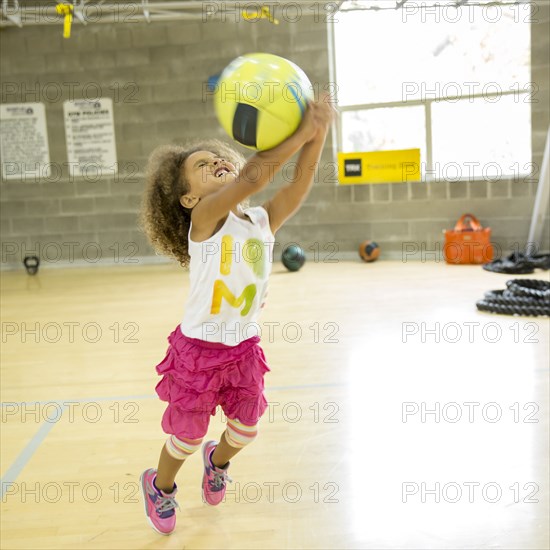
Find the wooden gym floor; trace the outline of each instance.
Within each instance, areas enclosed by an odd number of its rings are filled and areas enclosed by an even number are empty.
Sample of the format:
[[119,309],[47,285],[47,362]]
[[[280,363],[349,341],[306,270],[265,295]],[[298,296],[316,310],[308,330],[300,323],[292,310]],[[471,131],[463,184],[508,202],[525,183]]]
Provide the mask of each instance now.
[[[2,273],[1,435],[2,513],[1,548],[57,549],[306,548],[341,549],[545,549],[550,546],[548,528],[549,500],[548,405],[549,319],[508,317],[477,313],[474,303],[486,290],[502,288],[510,276],[488,273],[476,266],[447,266],[442,263],[358,262],[309,263],[298,273],[288,273],[279,263],[274,266],[267,306],[262,318],[263,346],[272,370],[265,379],[270,406],[261,423],[259,439],[234,459],[226,502],[215,508],[204,506],[200,497],[201,461],[197,454],[180,471],[178,527],[171,537],[160,537],[146,522],[138,490],[139,473],[155,465],[165,437],[159,425],[164,406],[155,396],[155,365],[165,356],[167,334],[179,323],[188,286],[186,273],[172,265],[76,269],[42,269],[36,278],[20,272]],[[217,438],[225,426],[220,413],[213,417],[207,437]]]

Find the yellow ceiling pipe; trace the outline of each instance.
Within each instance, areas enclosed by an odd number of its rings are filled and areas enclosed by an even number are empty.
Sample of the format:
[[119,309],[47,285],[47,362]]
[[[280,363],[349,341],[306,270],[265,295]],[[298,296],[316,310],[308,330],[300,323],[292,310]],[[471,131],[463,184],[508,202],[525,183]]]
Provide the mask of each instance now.
[[56,5],[56,12],[64,17],[63,38],[70,38],[72,20],[73,18],[73,5],[61,3]]

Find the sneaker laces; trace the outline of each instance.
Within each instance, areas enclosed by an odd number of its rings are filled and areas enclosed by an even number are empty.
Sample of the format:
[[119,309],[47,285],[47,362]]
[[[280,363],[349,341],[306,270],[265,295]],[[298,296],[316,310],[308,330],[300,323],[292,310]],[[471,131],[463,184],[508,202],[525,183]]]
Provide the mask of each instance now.
[[221,490],[226,484],[226,482],[233,482],[232,478],[227,474],[227,471],[223,471],[219,472],[215,470],[212,470],[213,478],[209,480],[209,485],[211,490],[216,492]]
[[179,509],[179,505],[175,499],[175,496],[165,496],[158,494],[158,499],[154,506],[159,514],[172,510],[176,508]]

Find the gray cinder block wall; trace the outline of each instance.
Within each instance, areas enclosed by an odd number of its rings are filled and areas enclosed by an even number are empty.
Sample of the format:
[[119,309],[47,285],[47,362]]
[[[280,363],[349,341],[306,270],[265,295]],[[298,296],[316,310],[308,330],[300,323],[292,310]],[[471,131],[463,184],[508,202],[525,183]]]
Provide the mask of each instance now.
[[[2,267],[20,267],[24,254],[39,253],[45,263],[63,265],[81,260],[91,264],[107,261],[130,265],[154,254],[136,224],[143,184],[142,172],[151,149],[160,144],[182,142],[193,138],[226,137],[216,120],[211,99],[205,96],[205,82],[237,55],[262,50],[290,58],[303,68],[314,83],[322,89],[329,80],[326,27],[324,23],[306,15],[298,21],[275,26],[266,21],[201,21],[74,25],[71,39],[63,40],[60,26],[33,26],[0,30],[0,60],[3,104],[42,100],[46,106],[51,161],[63,168],[61,177],[38,181],[1,181],[1,203]],[[370,237],[378,241],[387,257],[401,258],[402,242],[413,242],[433,250],[442,240],[442,229],[452,226],[460,214],[471,210],[493,229],[493,239],[505,250],[526,242],[537,183],[520,181],[420,183],[336,186],[330,139],[325,150],[314,190],[299,213],[276,235],[279,243],[297,241],[312,255],[321,260],[348,253],[354,257],[359,242]],[[117,149],[120,175],[93,181],[81,178],[71,179],[64,168],[67,160],[63,121],[63,100],[84,97],[84,90],[96,90],[113,99]],[[548,3],[541,3],[532,31],[532,80],[538,85],[537,103],[533,103],[532,130],[533,162],[540,166],[549,119]],[[50,82],[59,83],[62,93],[52,101],[45,92]],[[252,201],[258,204],[273,191],[268,189]],[[549,247],[547,222],[545,248]],[[282,184],[280,175],[272,187]]]

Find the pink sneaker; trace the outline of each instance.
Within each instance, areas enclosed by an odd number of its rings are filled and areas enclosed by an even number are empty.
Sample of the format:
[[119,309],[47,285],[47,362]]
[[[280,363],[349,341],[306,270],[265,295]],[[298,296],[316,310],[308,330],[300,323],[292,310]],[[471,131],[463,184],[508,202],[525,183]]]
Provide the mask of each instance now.
[[144,500],[145,512],[149,522],[155,531],[163,535],[168,535],[174,531],[176,522],[175,508],[179,508],[178,504],[175,499],[178,486],[174,485],[174,491],[168,494],[156,488],[154,484],[156,477],[157,470],[150,468],[142,473],[140,479],[141,483],[142,495]]
[[211,461],[211,457],[217,445],[216,441],[208,441],[203,444],[202,455],[205,468],[202,483],[202,487],[203,501],[210,505],[216,506],[224,499],[227,481],[232,482],[232,480],[227,473],[230,463],[229,463],[222,469],[214,466]]

